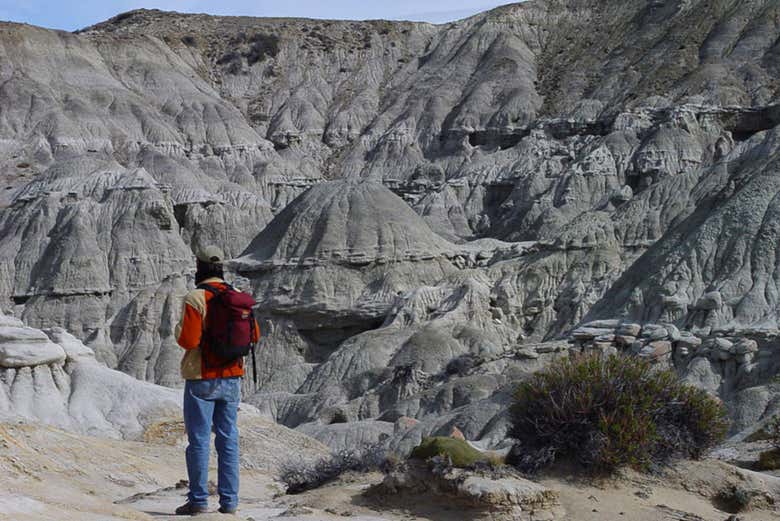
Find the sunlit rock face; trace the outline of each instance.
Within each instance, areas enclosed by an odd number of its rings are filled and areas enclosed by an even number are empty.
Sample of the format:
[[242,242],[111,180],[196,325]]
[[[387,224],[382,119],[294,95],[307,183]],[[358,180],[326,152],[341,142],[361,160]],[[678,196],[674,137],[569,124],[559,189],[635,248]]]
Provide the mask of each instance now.
[[54,328],[44,331],[28,327],[17,319],[0,314],[0,417],[34,420],[70,431],[111,438],[140,439],[147,427],[160,418],[178,415],[182,395],[177,391],[137,380],[125,374],[108,368],[96,361],[94,352],[61,328]]
[[[74,34],[0,23],[0,304],[36,328],[63,327],[94,350],[96,359],[140,379],[177,387],[179,351],[172,334],[184,294],[192,287],[193,248],[216,243],[233,259],[230,278],[255,294],[264,333],[256,403],[281,421],[342,445],[357,429],[327,426],[345,421],[380,422],[364,432],[400,444],[457,426],[471,439],[500,440],[508,421],[502,414],[516,379],[569,349],[565,341],[582,323],[616,319],[635,324],[670,324],[699,338],[766,336],[778,329],[776,205],[780,111],[777,19],[780,7],[772,0],[743,3],[558,0],[512,4],[450,24],[264,19],[133,11]],[[733,398],[733,381],[765,387],[773,363],[765,362],[758,378],[692,359],[674,366],[709,388]],[[388,427],[404,417],[420,420],[411,428]]]

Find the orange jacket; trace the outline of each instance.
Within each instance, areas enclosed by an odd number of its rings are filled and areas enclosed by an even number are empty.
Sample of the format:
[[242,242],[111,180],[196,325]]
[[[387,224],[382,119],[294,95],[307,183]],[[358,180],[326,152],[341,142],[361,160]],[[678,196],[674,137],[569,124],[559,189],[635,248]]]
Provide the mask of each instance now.
[[[239,359],[229,365],[208,364],[201,345],[203,339],[202,335],[206,322],[208,303],[214,295],[202,289],[196,289],[189,292],[185,297],[183,307],[182,317],[175,331],[177,342],[185,351],[181,364],[181,375],[184,380],[193,380],[236,377],[244,376],[243,359]],[[219,278],[210,278],[202,281],[218,288],[225,287],[225,281]],[[252,334],[252,343],[259,341],[259,327],[255,319]]]

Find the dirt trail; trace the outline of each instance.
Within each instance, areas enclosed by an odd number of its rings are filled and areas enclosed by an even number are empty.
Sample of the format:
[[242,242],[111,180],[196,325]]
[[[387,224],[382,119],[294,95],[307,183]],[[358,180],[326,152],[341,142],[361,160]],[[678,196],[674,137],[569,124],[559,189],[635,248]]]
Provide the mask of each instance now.
[[[173,515],[174,509],[185,501],[186,486],[179,483],[186,476],[182,446],[112,440],[77,435],[49,427],[19,423],[0,423],[0,521],[89,521],[144,520],[171,521],[182,518]],[[601,482],[573,480],[561,473],[540,478],[541,483],[559,492],[561,505],[566,513],[551,521],[725,521],[735,512],[737,489],[750,499],[751,508],[738,514],[740,521],[769,521],[780,518],[776,504],[780,495],[780,478],[737,468],[718,461],[711,460],[679,465],[670,469],[661,477],[625,472],[618,478]],[[336,482],[299,495],[284,495],[280,485],[268,471],[246,469],[242,471],[240,509],[236,517],[216,514],[216,497],[212,497],[213,512],[197,518],[204,521],[235,518],[247,521],[296,520],[411,521],[415,520],[452,521],[475,519],[468,511],[454,507],[448,501],[428,496],[365,497],[363,491],[382,480],[381,474],[347,474]]]

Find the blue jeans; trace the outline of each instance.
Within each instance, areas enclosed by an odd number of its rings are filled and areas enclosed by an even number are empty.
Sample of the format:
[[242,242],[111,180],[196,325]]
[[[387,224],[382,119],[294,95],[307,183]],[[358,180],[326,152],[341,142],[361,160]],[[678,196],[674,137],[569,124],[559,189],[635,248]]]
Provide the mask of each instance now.
[[239,453],[237,419],[237,412],[240,399],[240,378],[218,378],[202,380],[187,380],[185,384],[183,406],[184,420],[189,444],[186,450],[186,461],[189,480],[189,488],[188,501],[198,506],[208,506],[208,472],[212,423],[216,437],[215,442],[218,458],[218,488],[220,506],[229,509],[236,509],[238,502],[239,476]]

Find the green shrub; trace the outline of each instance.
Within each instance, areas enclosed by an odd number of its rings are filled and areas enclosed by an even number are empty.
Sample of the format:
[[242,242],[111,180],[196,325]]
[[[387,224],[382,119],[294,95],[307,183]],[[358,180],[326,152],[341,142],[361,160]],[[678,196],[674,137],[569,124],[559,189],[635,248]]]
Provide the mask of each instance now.
[[272,34],[257,33],[251,37],[251,48],[244,54],[250,66],[269,57],[273,58],[279,53],[279,36]]
[[139,13],[136,11],[129,11],[127,12],[121,13],[115,16],[111,21],[112,24],[118,24],[134,16]]
[[410,458],[426,460],[439,456],[449,458],[453,467],[464,468],[472,467],[480,463],[486,463],[490,461],[490,456],[476,449],[463,440],[450,437],[424,437],[420,445],[414,448],[411,453]]
[[755,470],[764,471],[780,470],[780,448],[774,448],[760,453],[759,459],[754,468]]
[[240,61],[241,58],[239,53],[235,51],[227,51],[215,62],[219,65],[231,64],[235,62]]
[[779,452],[780,450],[780,415],[777,415],[768,421],[768,422],[764,428],[767,434],[769,440]]
[[381,444],[375,444],[352,450],[342,450],[313,461],[292,458],[283,462],[280,466],[279,478],[287,487],[286,494],[295,494],[314,489],[333,481],[346,472],[367,472],[377,470],[383,470],[386,465],[392,464],[391,458]]
[[572,460],[593,471],[608,472],[622,466],[630,466],[643,470],[676,457],[697,458],[724,438],[728,425],[723,405],[704,391],[682,383],[673,371],[658,369],[645,360],[624,355],[606,357],[598,354],[585,354],[557,361],[519,385],[511,411],[512,423],[510,435],[518,441],[506,460],[525,472],[534,472],[556,460]]

